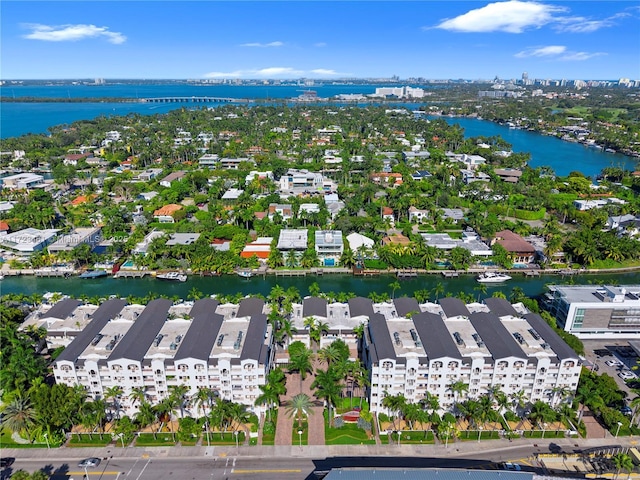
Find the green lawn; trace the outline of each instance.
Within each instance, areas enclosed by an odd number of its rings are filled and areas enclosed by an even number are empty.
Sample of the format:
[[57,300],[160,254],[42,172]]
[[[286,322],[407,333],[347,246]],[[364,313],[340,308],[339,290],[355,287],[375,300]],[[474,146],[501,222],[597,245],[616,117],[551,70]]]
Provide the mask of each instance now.
[[611,259],[606,259],[602,260],[597,260],[591,265],[587,268],[594,269],[622,268],[636,267],[640,265],[640,261],[634,259],[630,259],[620,262],[615,261]]
[[68,445],[71,447],[80,447],[101,446],[105,446],[112,442],[112,438],[110,434],[103,434],[101,439],[99,434],[94,434],[90,435],[86,434],[73,434],[70,440]]
[[[301,422],[300,428],[297,421],[294,421],[292,429],[292,445],[308,445],[308,422],[305,420]],[[297,434],[302,429],[302,435]]]
[[355,424],[349,423],[340,428],[333,428],[328,426],[328,423],[325,423],[325,444],[328,445],[363,444],[368,444],[375,445],[375,439],[370,439],[368,433],[361,429]]
[[[236,438],[233,432],[226,432],[222,433],[218,432],[210,433],[210,445],[236,445]],[[237,439],[239,445],[243,444],[245,436],[244,432],[240,431],[238,434]]]
[[535,430],[533,431],[523,431],[523,437],[526,438],[565,438],[565,431],[545,431],[544,433],[541,431]]
[[[263,426],[262,445],[274,445],[275,439],[275,427],[273,433],[265,433]],[[271,409],[271,415],[269,418],[269,413],[265,414],[265,422],[269,421],[270,417],[272,424],[273,422],[274,428],[277,424],[278,409]]]
[[156,438],[154,438],[154,434],[150,433],[141,433],[137,438],[135,444],[137,446],[174,446],[176,443],[170,433],[161,433],[156,433]]
[[[401,435],[400,442],[402,444],[431,444],[435,443],[435,437],[432,431],[403,431]],[[386,434],[381,436],[381,444],[387,444],[391,443],[398,444],[398,436],[395,432],[390,435]]]
[[[0,445],[4,448],[47,448],[46,443],[42,444],[36,443],[31,443],[23,444],[14,442],[11,436],[11,432],[7,430],[3,430],[0,434]],[[50,447],[58,447],[53,445]]]
[[[478,431],[460,431],[458,437],[461,440],[465,441],[474,440],[478,441]],[[480,431],[480,440],[494,440],[500,438],[499,432],[494,430],[495,431]]]

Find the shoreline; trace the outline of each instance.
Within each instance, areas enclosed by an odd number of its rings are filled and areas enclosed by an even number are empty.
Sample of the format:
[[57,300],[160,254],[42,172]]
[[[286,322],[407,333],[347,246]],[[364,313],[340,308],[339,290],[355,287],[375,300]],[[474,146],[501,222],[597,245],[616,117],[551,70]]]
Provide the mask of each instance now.
[[[558,275],[562,277],[583,274],[597,274],[633,272],[640,271],[640,265],[636,266],[598,269],[589,268],[573,269],[516,268],[511,269],[476,267],[464,270],[448,269],[429,270],[425,269],[391,269],[381,270],[371,269],[356,273],[352,268],[338,267],[317,267],[306,269],[243,269],[251,272],[251,277],[275,276],[290,277],[313,275],[317,276],[341,274],[343,275],[350,274],[355,277],[361,277],[387,275],[394,275],[399,279],[433,275],[441,275],[446,278],[463,275],[473,276],[481,273],[490,272],[512,274],[520,274],[526,277],[536,277],[542,275]],[[43,277],[78,278],[80,274],[93,269],[85,269],[81,270],[65,268],[55,269],[10,269],[0,268],[0,273],[6,277],[30,276]],[[169,270],[120,270],[126,275],[119,275],[108,274],[100,278],[132,278],[155,277],[161,273],[165,273]],[[185,271],[189,277],[238,276],[237,272],[218,275],[210,275]]]

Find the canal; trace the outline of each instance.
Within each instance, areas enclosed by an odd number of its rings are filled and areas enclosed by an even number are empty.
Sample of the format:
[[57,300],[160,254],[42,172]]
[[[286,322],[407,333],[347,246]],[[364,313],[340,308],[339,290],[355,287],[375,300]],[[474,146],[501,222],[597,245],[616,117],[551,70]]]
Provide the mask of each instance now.
[[[370,277],[357,277],[346,274],[325,274],[320,276],[308,275],[304,277],[278,277],[270,275],[246,279],[235,276],[209,277],[191,277],[185,282],[166,282],[151,278],[137,279],[116,279],[109,277],[90,280],[75,278],[46,278],[31,276],[6,277],[0,283],[0,294],[17,293],[30,294],[35,293],[58,292],[75,297],[86,295],[90,297],[116,295],[124,297],[131,295],[143,297],[152,292],[171,297],[175,296],[185,299],[194,288],[205,295],[218,294],[227,295],[241,293],[247,295],[261,294],[266,296],[276,284],[284,288],[294,287],[304,296],[308,295],[310,286],[316,281],[322,292],[351,292],[359,296],[366,296],[371,292],[392,294],[391,284],[397,280],[394,275],[382,275]],[[622,273],[592,274],[565,276],[545,274],[535,277],[514,274],[512,280],[503,284],[487,285],[486,294],[481,291],[474,275],[464,274],[456,278],[447,278],[434,274],[399,281],[400,287],[394,292],[395,296],[412,296],[415,291],[424,289],[432,291],[441,283],[444,291],[440,296],[462,292],[483,297],[490,296],[496,291],[503,291],[508,297],[514,287],[520,287],[528,297],[536,297],[546,292],[545,286],[551,284],[609,284],[620,285],[640,283],[640,272]]]

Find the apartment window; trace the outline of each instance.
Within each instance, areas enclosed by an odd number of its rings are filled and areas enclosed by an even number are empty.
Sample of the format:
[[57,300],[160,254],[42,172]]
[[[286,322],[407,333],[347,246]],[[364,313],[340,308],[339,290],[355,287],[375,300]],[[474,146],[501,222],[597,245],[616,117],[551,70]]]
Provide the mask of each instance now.
[[582,328],[583,322],[584,321],[585,309],[580,309],[579,307],[576,311],[574,318],[573,324],[573,328]]

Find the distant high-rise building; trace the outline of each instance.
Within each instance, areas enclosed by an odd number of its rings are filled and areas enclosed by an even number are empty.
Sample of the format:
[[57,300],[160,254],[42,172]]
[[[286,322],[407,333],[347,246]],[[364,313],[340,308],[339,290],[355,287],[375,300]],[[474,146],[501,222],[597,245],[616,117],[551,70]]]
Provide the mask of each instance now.
[[522,82],[526,84],[528,80],[528,74],[527,72],[523,72],[522,77]]

